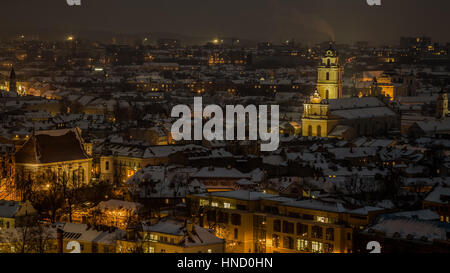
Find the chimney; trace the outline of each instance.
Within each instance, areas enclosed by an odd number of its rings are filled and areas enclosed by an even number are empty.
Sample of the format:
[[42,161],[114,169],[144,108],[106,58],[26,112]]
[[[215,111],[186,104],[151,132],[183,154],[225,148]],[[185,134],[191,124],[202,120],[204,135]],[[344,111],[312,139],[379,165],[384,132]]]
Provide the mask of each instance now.
[[58,253],[63,253],[63,230],[59,228],[57,228],[57,247]]

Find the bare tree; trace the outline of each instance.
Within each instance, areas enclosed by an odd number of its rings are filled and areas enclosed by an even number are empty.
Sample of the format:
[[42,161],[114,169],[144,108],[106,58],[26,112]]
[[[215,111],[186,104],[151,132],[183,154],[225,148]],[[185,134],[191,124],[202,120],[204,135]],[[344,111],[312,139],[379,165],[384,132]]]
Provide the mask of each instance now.
[[52,241],[55,237],[55,233],[56,233],[55,229],[52,228],[48,226],[41,225],[37,225],[31,229],[31,236],[32,248],[33,252],[40,253],[46,253],[50,249],[52,245]]
[[9,251],[16,253],[46,253],[51,247],[51,243],[54,238],[54,229],[44,225],[40,225],[36,223],[35,225],[26,225],[2,231],[0,234],[0,240],[3,244],[7,245],[12,249]]

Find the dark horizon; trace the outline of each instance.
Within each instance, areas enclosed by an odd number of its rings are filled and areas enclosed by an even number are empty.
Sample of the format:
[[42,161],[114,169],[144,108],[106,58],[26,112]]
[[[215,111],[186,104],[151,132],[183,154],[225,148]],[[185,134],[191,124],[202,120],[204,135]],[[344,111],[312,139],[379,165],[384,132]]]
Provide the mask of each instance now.
[[42,35],[61,35],[61,33],[75,33],[79,32],[139,35],[149,33],[169,33],[180,36],[204,38],[223,37],[233,37],[255,41],[269,41],[277,43],[292,38],[304,44],[330,40],[340,43],[351,43],[362,40],[369,41],[374,44],[398,43],[400,36],[428,36],[439,42],[450,42],[450,33],[446,31],[447,19],[442,11],[450,9],[450,1],[434,0],[432,3],[420,0],[382,0],[382,7],[371,7],[363,0],[342,1],[326,0],[307,1],[303,0],[276,0],[216,1],[194,0],[190,1],[178,0],[157,1],[91,0],[82,0],[82,7],[69,7],[64,0],[43,0],[30,2],[25,0],[8,0],[1,4],[6,12],[0,18],[2,33],[11,36],[20,32]]

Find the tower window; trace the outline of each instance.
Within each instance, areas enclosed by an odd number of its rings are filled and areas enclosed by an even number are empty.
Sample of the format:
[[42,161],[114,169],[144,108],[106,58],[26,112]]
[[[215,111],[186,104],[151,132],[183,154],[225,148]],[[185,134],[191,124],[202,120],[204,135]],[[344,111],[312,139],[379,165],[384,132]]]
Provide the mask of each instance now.
[[327,66],[331,66],[331,59],[327,59]]
[[326,74],[326,80],[328,81],[330,78],[330,74],[328,71]]

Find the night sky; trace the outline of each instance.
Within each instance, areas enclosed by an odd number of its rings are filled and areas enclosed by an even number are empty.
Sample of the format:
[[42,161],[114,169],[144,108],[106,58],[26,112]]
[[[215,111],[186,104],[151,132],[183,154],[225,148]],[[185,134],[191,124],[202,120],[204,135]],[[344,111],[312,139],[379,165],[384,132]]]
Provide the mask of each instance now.
[[382,7],[369,7],[364,0],[192,0],[82,0],[82,7],[69,7],[64,0],[1,0],[0,30],[4,33],[15,31],[40,32],[52,29],[68,31],[82,30],[105,31],[119,33],[139,34],[149,32],[159,32],[176,33],[197,37],[233,37],[258,41],[266,40],[276,42],[292,38],[304,43],[331,40],[339,42],[352,42],[360,40],[366,40],[378,43],[398,42],[400,36],[408,36],[427,35],[438,41],[445,42],[450,41],[449,20],[450,0],[382,0]]

